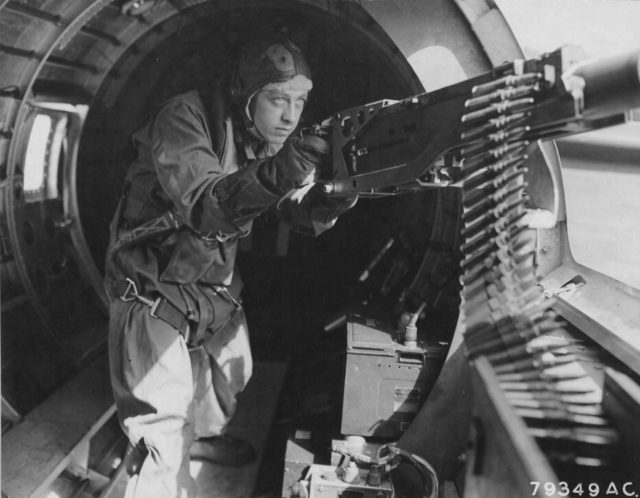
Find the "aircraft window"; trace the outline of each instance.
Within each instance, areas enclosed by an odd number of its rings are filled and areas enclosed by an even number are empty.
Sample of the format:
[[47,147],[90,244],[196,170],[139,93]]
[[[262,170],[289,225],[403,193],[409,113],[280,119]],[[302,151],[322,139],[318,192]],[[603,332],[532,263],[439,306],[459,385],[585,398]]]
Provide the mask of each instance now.
[[34,120],[26,152],[24,171],[24,175],[23,186],[27,200],[31,201],[40,200],[42,197],[41,193],[44,189],[44,181],[45,167],[47,160],[47,145],[52,126],[52,121],[50,117],[45,115],[38,115]]
[[461,65],[451,50],[445,47],[436,45],[426,47],[412,54],[407,59],[423,85],[426,91],[432,91],[465,80],[467,77]]
[[49,114],[41,113],[36,115],[33,121],[25,155],[23,185],[25,198],[25,202],[35,202],[47,199],[55,199],[59,197],[58,174],[60,170],[59,166],[63,158],[64,146],[66,140],[67,116],[63,114]]
[[580,135],[558,142],[562,163],[562,174],[565,192],[567,215],[567,227],[571,252],[576,261],[617,279],[628,285],[640,289],[640,197],[640,121],[633,121],[619,126]]

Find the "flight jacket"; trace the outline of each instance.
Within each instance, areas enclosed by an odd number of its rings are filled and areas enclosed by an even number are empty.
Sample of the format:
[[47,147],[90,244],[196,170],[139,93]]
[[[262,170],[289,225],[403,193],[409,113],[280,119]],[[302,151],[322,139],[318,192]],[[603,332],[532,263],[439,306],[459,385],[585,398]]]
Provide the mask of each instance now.
[[276,204],[280,218],[306,234],[317,235],[333,225],[338,214],[334,205],[325,202],[319,190],[314,187],[299,200],[277,194],[261,182],[257,172],[263,159],[249,159],[245,149],[246,140],[236,126],[228,100],[218,83],[209,95],[195,90],[169,99],[152,118],[131,136],[138,155],[128,170],[121,200],[111,225],[110,245],[107,252],[105,279],[106,290],[111,299],[117,299],[122,291],[126,277],[134,281],[140,293],[150,298],[162,296],[186,313],[193,313],[194,302],[197,320],[198,291],[215,293],[222,285],[237,299],[242,286],[235,264],[239,238],[250,233],[253,219]]

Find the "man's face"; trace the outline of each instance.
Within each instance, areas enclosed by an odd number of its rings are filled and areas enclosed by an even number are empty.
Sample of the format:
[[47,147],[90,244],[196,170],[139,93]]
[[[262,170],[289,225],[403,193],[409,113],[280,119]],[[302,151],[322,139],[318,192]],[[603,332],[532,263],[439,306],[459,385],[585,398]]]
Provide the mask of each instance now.
[[254,105],[253,120],[256,128],[266,142],[276,144],[283,144],[297,126],[307,99],[308,91],[291,89],[265,89],[258,92],[254,99]]

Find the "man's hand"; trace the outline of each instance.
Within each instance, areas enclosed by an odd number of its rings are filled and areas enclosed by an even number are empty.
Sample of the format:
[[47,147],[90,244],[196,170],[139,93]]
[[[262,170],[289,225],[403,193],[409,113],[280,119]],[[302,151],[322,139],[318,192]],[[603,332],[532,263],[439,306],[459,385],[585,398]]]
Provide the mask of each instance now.
[[327,210],[327,218],[336,218],[344,213],[354,207],[357,202],[358,198],[357,194],[352,194],[345,196],[328,196],[323,192],[319,194],[319,203],[323,208]]
[[287,141],[281,150],[272,158],[261,166],[259,173],[261,180],[282,195],[293,189],[299,188],[313,182],[316,171],[322,168],[323,164],[329,160],[330,145],[325,139],[314,135],[305,135],[301,137],[294,137]]

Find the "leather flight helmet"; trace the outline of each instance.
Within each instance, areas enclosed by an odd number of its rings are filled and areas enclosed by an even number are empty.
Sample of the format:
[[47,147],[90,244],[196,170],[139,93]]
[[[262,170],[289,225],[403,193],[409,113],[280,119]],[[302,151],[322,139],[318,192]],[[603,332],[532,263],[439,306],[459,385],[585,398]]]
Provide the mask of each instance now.
[[241,52],[231,80],[231,96],[240,109],[246,109],[252,96],[259,90],[269,84],[286,82],[300,76],[304,77],[309,80],[309,91],[311,87],[311,71],[300,49],[284,36],[265,38],[246,47]]

